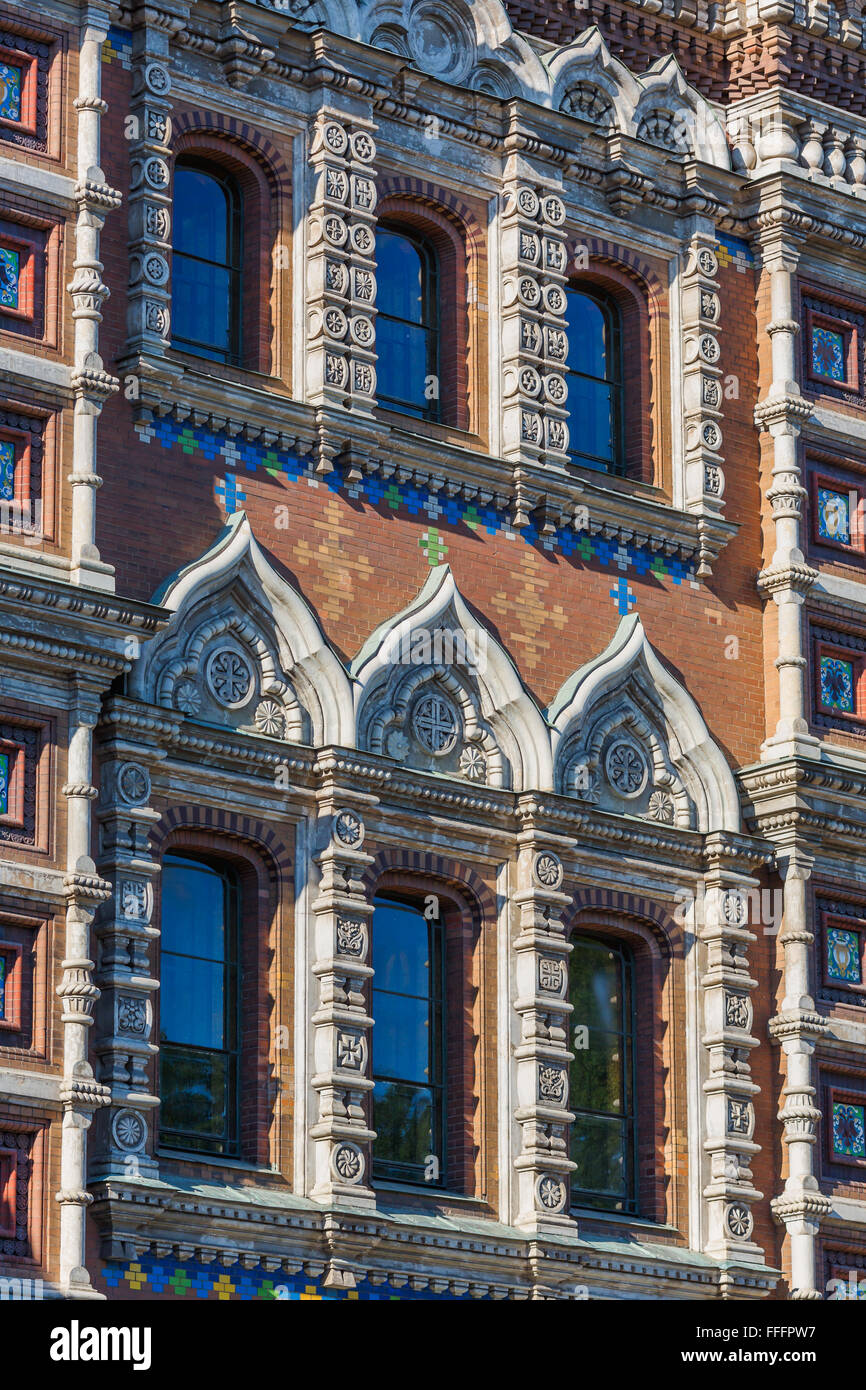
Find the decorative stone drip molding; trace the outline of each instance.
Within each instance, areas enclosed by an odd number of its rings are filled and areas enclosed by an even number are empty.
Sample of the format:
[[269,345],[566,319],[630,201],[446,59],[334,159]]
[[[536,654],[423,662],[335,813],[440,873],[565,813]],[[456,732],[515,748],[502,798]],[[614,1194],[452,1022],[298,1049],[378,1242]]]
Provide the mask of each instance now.
[[806,883],[810,875],[813,861],[793,844],[777,852],[784,885],[784,911],[780,944],[784,952],[784,995],[781,1010],[768,1024],[769,1036],[781,1046],[786,1059],[786,1081],[783,1091],[784,1103],[778,1117],[784,1126],[783,1141],[788,1151],[788,1175],[783,1192],[771,1203],[775,1215],[786,1227],[791,1249],[791,1298],[821,1298],[816,1286],[816,1263],[815,1240],[822,1218],[829,1214],[832,1204],[820,1191],[813,1169],[813,1153],[821,1113],[815,1104],[816,1091],[812,1078],[812,1058],[817,1040],[828,1031],[829,1022],[816,1011],[810,990],[810,951],[814,938],[808,926]]
[[[503,367],[502,456],[519,463],[565,465],[568,460],[567,387],[565,374],[568,345],[566,326],[566,266],[565,205],[553,189],[530,181],[525,161],[515,154],[509,161],[502,200],[500,247],[502,262],[502,353]],[[520,477],[513,524],[518,527],[528,525],[531,493],[523,496]]]
[[577,1229],[569,1213],[569,1176],[575,1166],[569,1155],[569,1127],[574,1117],[568,1109],[569,1065],[574,1057],[568,1046],[568,1020],[572,1011],[568,998],[568,957],[572,949],[560,916],[573,899],[562,891],[563,869],[559,856],[549,847],[549,837],[538,836],[528,805],[527,825],[519,837],[518,888],[513,900],[519,912],[519,931],[513,943],[514,965],[514,1008],[520,1019],[521,1037],[513,1052],[514,1090],[518,1102],[514,1117],[520,1127],[521,1150],[513,1162],[518,1175],[516,1226],[540,1235]]
[[113,569],[101,563],[95,543],[95,493],[101,482],[96,470],[96,424],[105,399],[120,385],[105,369],[98,350],[101,307],[109,291],[102,278],[103,267],[99,257],[100,236],[106,214],[120,204],[120,194],[108,185],[100,166],[100,124],[107,107],[101,96],[101,49],[109,28],[108,11],[97,5],[87,5],[83,16],[79,50],[79,92],[74,104],[78,113],[75,254],[73,277],[67,288],[73,304],[75,370],[71,379],[75,398],[72,465],[71,582],[111,591],[114,586]]
[[363,850],[364,820],[352,804],[345,804],[329,776],[318,800],[320,849],[314,856],[320,872],[318,893],[312,903],[313,927],[312,972],[318,984],[318,1000],[310,1021],[313,1032],[313,1074],[309,1083],[315,1096],[314,1121],[308,1131],[313,1150],[314,1199],[333,1206],[372,1207],[376,1199],[370,1183],[371,1144],[376,1135],[367,1122],[367,1097],[374,1084],[369,1074],[369,1032],[373,1022],[367,1010],[366,992],[374,971],[368,962],[373,904],[367,900],[361,874],[374,859]]
[[703,1043],[707,1058],[707,1072],[702,1086],[706,1099],[706,1127],[703,1147],[710,1163],[703,1191],[708,1218],[704,1249],[715,1257],[739,1262],[762,1261],[762,1252],[751,1240],[754,1222],[750,1207],[762,1197],[753,1184],[750,1162],[761,1149],[754,1139],[754,1097],[760,1090],[750,1077],[749,1052],[760,1043],[752,1033],[753,1009],[750,997],[758,982],[748,972],[747,949],[756,936],[748,927],[748,896],[756,881],[726,869],[718,855],[711,854],[711,867],[704,880],[705,922],[697,925],[706,959],[700,982],[703,1005]]

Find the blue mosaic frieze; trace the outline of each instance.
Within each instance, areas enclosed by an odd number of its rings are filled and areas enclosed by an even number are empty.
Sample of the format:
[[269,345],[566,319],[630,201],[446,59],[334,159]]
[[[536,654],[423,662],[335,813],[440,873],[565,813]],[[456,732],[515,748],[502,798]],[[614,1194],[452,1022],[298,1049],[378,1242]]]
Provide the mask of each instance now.
[[157,1257],[145,1254],[133,1261],[108,1262],[99,1271],[109,1291],[118,1290],[145,1298],[164,1297],[229,1301],[488,1301],[487,1296],[479,1300],[467,1293],[457,1294],[447,1291],[438,1294],[426,1289],[413,1289],[407,1284],[396,1290],[390,1283],[374,1285],[363,1279],[354,1290],[325,1288],[320,1281],[302,1273],[288,1274],[281,1270],[268,1272],[259,1265],[248,1270],[238,1263],[227,1266],[217,1262],[210,1264]]
[[[418,539],[431,567],[445,562],[449,546],[437,522],[453,528],[463,525],[478,535],[498,536],[560,554],[584,565],[591,561],[625,575],[629,570],[639,577],[669,578],[673,584],[696,590],[700,588],[692,566],[675,557],[663,556],[646,547],[590,535],[566,525],[545,536],[532,522],[518,531],[513,529],[508,511],[436,494],[424,487],[371,476],[349,484],[339,469],[322,478],[316,475],[312,459],[179,422],[169,416],[135,427],[142,442],[179,451],[202,462],[225,465],[226,473],[214,479],[214,497],[228,516],[239,510],[245,499],[242,483],[243,473],[263,471],[273,477],[326,490],[378,507],[404,511],[411,517],[431,522]],[[622,579],[612,588],[610,596],[620,616],[628,612],[636,598]]]

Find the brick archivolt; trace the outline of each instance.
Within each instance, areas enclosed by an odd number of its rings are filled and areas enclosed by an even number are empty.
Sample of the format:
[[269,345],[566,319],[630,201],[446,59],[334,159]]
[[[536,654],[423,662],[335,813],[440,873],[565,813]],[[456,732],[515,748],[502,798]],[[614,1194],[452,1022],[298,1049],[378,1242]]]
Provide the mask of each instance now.
[[592,807],[690,830],[740,832],[739,803],[732,773],[690,695],[655,656],[636,613],[623,619],[609,647],[570,676],[547,711],[540,711],[507,652],[465,602],[449,565],[436,567],[414,600],[375,630],[346,670],[301,593],[273,568],[243,513],[237,513],[205,554],[166,582],[153,599],[174,614],[165,631],[145,648],[129,677],[128,692],[133,698],[184,717],[284,744],[357,749],[385,756],[417,772],[439,774],[480,787],[556,792]]

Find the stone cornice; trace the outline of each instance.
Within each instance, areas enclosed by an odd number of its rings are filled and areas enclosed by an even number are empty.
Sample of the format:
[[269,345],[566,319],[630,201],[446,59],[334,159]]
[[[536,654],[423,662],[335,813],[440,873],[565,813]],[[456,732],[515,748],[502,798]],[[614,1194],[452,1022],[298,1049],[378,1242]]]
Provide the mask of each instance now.
[[[253,1200],[245,1200],[239,1189],[201,1190],[175,1188],[167,1180],[147,1184],[110,1177],[93,1184],[93,1217],[102,1235],[106,1258],[134,1258],[149,1251],[224,1263],[230,1258],[248,1268],[261,1264],[266,1268],[321,1275],[335,1259],[354,1280],[389,1281],[398,1287],[410,1280],[416,1288],[442,1280],[465,1285],[474,1295],[511,1298],[574,1297],[576,1288],[604,1286],[608,1275],[635,1281],[645,1291],[648,1279],[671,1296],[694,1296],[704,1287],[707,1297],[717,1297],[721,1270],[701,1257],[692,1258],[679,1247],[676,1259],[666,1259],[663,1246],[623,1245],[615,1254],[603,1239],[599,1246],[578,1236],[543,1240],[491,1222],[489,1235],[475,1211],[466,1224],[450,1209],[444,1227],[440,1213],[414,1212],[411,1221],[384,1211],[331,1210],[272,1188],[271,1174],[266,1184],[255,1187]],[[736,1283],[765,1294],[775,1285],[777,1272],[759,1265],[730,1271]],[[269,1187],[276,1200],[267,1202]]]
[[29,575],[20,575],[8,568],[0,569],[0,649],[21,663],[40,666],[87,667],[109,679],[130,668],[132,654],[128,644],[145,641],[166,625],[169,615],[152,605]]

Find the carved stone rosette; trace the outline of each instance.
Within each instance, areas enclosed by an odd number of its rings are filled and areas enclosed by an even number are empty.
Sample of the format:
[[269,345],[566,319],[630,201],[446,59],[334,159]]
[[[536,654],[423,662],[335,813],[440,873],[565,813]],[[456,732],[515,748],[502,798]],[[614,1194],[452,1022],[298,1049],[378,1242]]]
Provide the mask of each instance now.
[[549,189],[517,179],[504,191],[501,224],[502,284],[502,344],[503,367],[502,456],[517,463],[548,462],[562,466],[568,462],[567,386],[565,375],[568,345],[565,320],[567,256],[563,200]]
[[312,904],[314,943],[312,972],[318,983],[318,998],[311,1020],[313,1031],[313,1074],[310,1082],[317,1099],[317,1116],[310,1130],[314,1156],[314,1199],[357,1206],[375,1203],[370,1184],[370,1145],[375,1136],[367,1123],[366,1098],[374,1083],[368,1074],[369,1032],[373,1021],[367,1010],[366,993],[373,971],[368,962],[370,943],[369,921],[374,907],[367,899],[361,876],[373,858],[362,850],[364,827],[362,818],[353,808],[338,804],[329,792],[320,806],[320,851],[314,856],[320,871],[319,891]]
[[532,830],[523,837],[518,864],[519,887],[514,899],[519,911],[519,932],[513,944],[515,971],[514,1007],[520,1019],[521,1041],[514,1051],[516,1108],[515,1117],[520,1127],[521,1150],[514,1163],[518,1176],[516,1225],[537,1232],[575,1229],[569,1213],[569,1176],[575,1165],[569,1157],[569,1126],[574,1117],[568,1110],[569,1065],[574,1055],[568,1050],[568,957],[573,947],[566,939],[561,913],[572,901],[562,890],[563,868],[558,856],[540,842]]
[[[686,253],[681,279],[681,296],[683,359],[683,426],[684,430],[686,507],[690,510],[719,516],[722,512],[725,481],[723,469],[722,402],[723,397],[720,342],[720,297],[718,291],[718,262],[710,235],[698,234],[693,239]],[[698,569],[698,575],[711,572],[703,556]]]
[[170,340],[171,194],[171,135],[170,104],[171,79],[166,59],[159,60],[146,31],[138,31],[139,48],[133,62],[131,112],[127,123],[130,137],[129,254],[130,273],[127,320],[129,352],[161,357]]
[[154,899],[153,882],[160,869],[151,853],[148,836],[159,814],[149,806],[151,783],[145,748],[130,756],[127,745],[111,748],[109,759],[102,763],[100,801],[97,809],[100,869],[113,888],[97,919],[98,963],[96,976],[102,994],[97,1009],[93,1053],[98,1059],[100,1081],[110,1088],[111,1104],[96,1126],[90,1176],[149,1176],[157,1174],[151,1117],[158,1105],[153,1064],[159,1049],[152,1040],[154,993],[159,986],[152,967],[152,947],[159,934],[152,921]]
[[763,1252],[751,1241],[753,1222],[750,1207],[763,1195],[754,1186],[749,1164],[761,1148],[754,1140],[754,1097],[760,1089],[750,1077],[749,1053],[760,1041],[752,1034],[753,1010],[750,996],[758,983],[748,972],[747,949],[756,936],[749,928],[749,894],[755,882],[713,865],[705,880],[705,920],[698,926],[705,952],[701,988],[703,1019],[702,1043],[708,1057],[703,1088],[706,1100],[704,1152],[708,1155],[709,1170],[703,1192],[707,1207],[707,1231],[705,1249],[716,1258],[762,1262]]
[[[308,221],[307,279],[307,400],[326,411],[352,410],[354,417],[371,418],[376,395],[375,350],[375,221],[376,193],[374,161],[377,150],[369,128],[348,122],[323,109],[314,123],[309,154],[311,197]],[[331,466],[327,456],[322,466]]]

